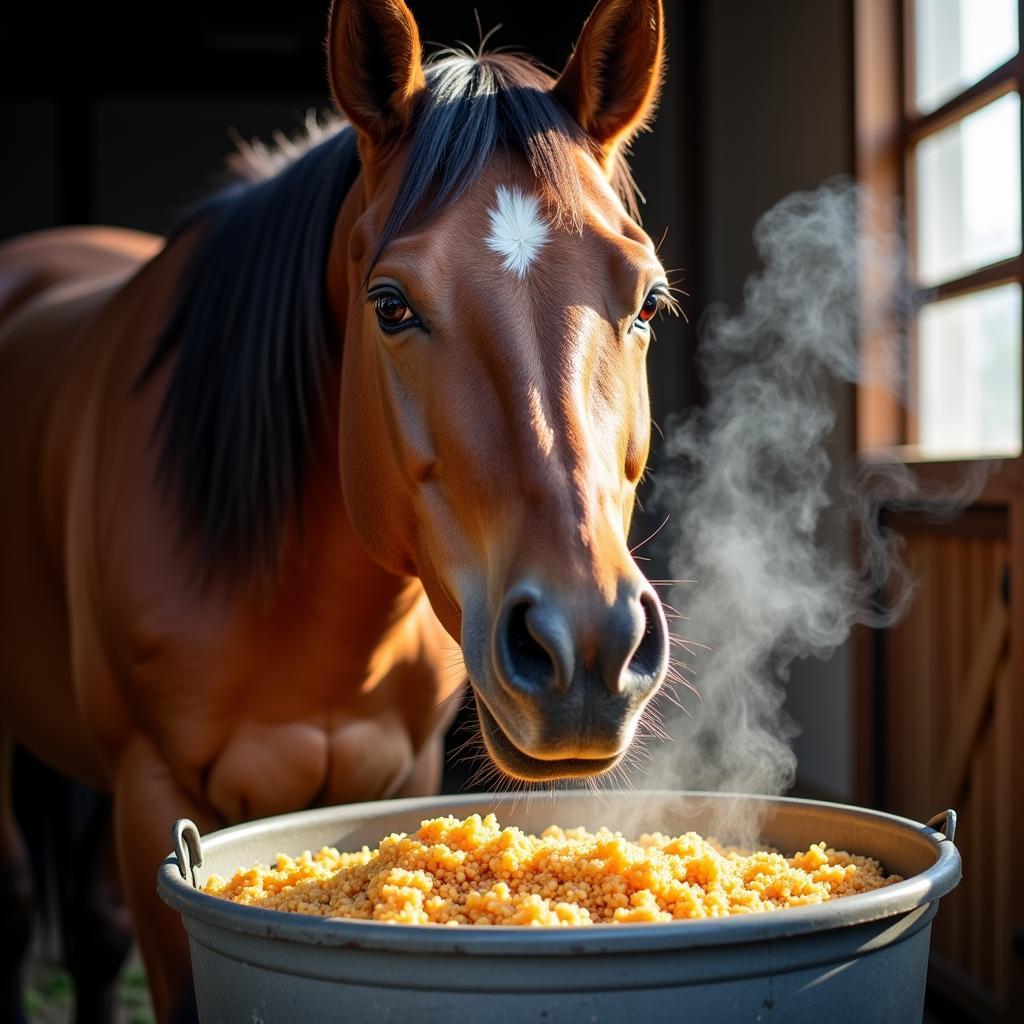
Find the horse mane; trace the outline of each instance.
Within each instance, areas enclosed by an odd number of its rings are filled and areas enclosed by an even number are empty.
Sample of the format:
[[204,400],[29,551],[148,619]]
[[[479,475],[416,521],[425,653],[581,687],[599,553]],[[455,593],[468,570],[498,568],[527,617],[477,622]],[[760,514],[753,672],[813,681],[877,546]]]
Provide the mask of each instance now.
[[[202,576],[248,580],[257,568],[276,575],[289,528],[300,528],[304,481],[313,458],[317,429],[326,415],[325,381],[339,362],[326,321],[325,272],[337,212],[360,171],[355,129],[341,121],[323,129],[313,120],[306,141],[292,142],[279,136],[276,150],[257,144],[242,148],[231,164],[241,179],[188,212],[171,233],[171,241],[197,228],[198,238],[167,318],[138,381],[141,385],[176,354],[153,437],[159,445],[158,480],[178,506],[182,540],[197,538]],[[496,150],[514,151],[526,158],[561,223],[578,230],[582,225],[581,185],[574,154],[581,146],[596,153],[594,145],[549,90],[553,80],[526,57],[505,53],[466,53],[446,50],[425,66],[427,89],[412,130],[405,173],[370,267],[399,232],[457,200],[481,173]],[[635,193],[625,160],[619,157],[612,179],[629,211],[636,215]]]

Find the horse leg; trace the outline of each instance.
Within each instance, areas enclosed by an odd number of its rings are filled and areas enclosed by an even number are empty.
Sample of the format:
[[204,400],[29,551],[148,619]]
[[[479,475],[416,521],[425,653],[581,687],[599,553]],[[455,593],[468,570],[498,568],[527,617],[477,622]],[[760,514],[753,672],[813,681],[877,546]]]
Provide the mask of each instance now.
[[13,802],[13,742],[9,736],[0,733],[0,1020],[22,1024],[26,1019],[22,997],[22,966],[31,935],[33,912],[32,874],[28,854],[14,815]]
[[123,886],[136,928],[138,941],[145,963],[155,1014],[161,1024],[197,1020],[186,933],[177,913],[164,904],[155,891],[158,866],[171,849],[171,829],[175,819],[190,817],[204,833],[220,824],[212,812],[180,787],[153,742],[139,734],[129,743],[117,766],[114,790],[114,817],[116,842]]
[[65,890],[64,931],[67,966],[75,985],[75,1019],[78,1024],[104,1024],[113,1020],[116,980],[131,948],[134,937],[129,917],[120,892],[113,838],[112,803],[110,796],[72,783],[70,799],[82,819],[76,831],[74,848],[67,874],[69,884]]

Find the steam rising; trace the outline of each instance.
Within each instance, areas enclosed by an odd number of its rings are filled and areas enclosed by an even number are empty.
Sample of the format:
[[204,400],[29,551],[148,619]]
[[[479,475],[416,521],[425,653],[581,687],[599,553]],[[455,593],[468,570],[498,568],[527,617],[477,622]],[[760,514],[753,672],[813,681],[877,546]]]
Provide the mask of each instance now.
[[[820,539],[820,522],[829,505],[827,440],[835,424],[836,383],[859,381],[858,318],[865,315],[860,292],[864,280],[900,280],[899,253],[891,238],[865,236],[858,228],[870,207],[867,195],[847,182],[831,182],[816,191],[788,196],[760,219],[753,235],[763,268],[747,280],[741,311],[712,310],[703,324],[698,362],[708,394],[706,406],[669,425],[661,470],[655,482],[655,505],[672,516],[668,527],[671,576],[694,582],[675,585],[667,601],[688,617],[679,632],[710,647],[684,656],[702,700],[683,699],[691,715],[668,725],[674,741],[656,751],[658,768],[652,781],[676,788],[779,794],[793,782],[796,764],[790,742],[796,729],[783,713],[784,684],[795,658],[827,657],[844,641],[855,622],[882,625],[899,614],[910,595],[894,537],[877,529],[878,500],[917,504],[920,499],[906,472],[862,473],[849,484],[851,512],[860,516],[863,538],[859,570],[844,553],[831,550]],[[871,600],[895,570],[889,590],[896,597],[885,611]],[[896,360],[890,357],[875,368],[897,389]]]

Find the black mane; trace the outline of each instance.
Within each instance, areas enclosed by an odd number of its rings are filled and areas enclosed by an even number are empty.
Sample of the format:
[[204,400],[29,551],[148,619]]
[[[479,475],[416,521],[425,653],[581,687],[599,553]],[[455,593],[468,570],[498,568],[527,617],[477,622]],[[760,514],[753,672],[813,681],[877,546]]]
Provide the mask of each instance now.
[[[172,239],[197,226],[200,236],[165,326],[139,380],[145,381],[167,360],[176,356],[157,424],[160,480],[177,501],[183,536],[199,540],[204,576],[217,571],[245,580],[257,569],[277,570],[287,529],[299,525],[305,477],[313,457],[314,427],[325,415],[324,381],[341,354],[331,350],[325,307],[325,269],[337,213],[359,170],[355,131],[343,124],[326,138],[287,160],[263,150],[249,150],[249,164],[269,163],[269,175],[231,186],[191,211],[173,232]],[[426,67],[428,87],[412,135],[405,174],[375,256],[414,220],[423,220],[464,193],[498,149],[521,153],[558,205],[557,213],[569,227],[581,225],[576,149],[593,146],[549,90],[550,79],[526,59],[506,54],[469,55],[447,52]],[[631,179],[621,161],[615,179],[624,200],[632,207]]]

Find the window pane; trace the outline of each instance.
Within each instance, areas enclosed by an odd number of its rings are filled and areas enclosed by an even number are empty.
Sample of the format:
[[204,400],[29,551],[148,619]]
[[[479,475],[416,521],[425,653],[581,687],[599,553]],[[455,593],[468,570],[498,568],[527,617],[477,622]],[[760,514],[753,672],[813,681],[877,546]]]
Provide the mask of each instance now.
[[921,112],[931,111],[1018,52],[1017,0],[917,0],[914,10],[915,30],[916,105]]
[[1021,448],[1021,287],[1015,283],[928,305],[920,313],[918,324],[918,418],[919,444],[923,454],[931,457],[1018,454]]
[[1021,244],[1020,97],[1011,92],[947,128],[923,139],[916,148],[917,212],[917,272],[921,283],[928,285],[964,274],[982,265],[1017,254]]

